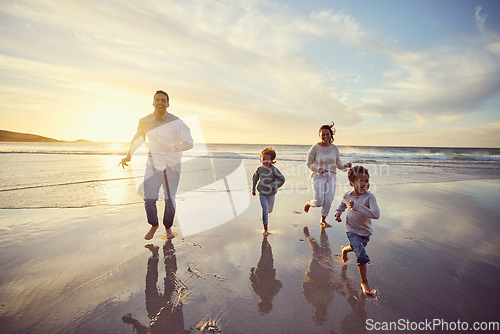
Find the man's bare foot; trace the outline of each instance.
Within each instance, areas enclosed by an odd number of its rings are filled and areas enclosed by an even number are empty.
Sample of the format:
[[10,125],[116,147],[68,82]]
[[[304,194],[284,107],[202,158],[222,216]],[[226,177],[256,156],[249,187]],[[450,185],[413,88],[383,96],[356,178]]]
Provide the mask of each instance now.
[[370,297],[373,293],[373,292],[370,287],[368,283],[368,281],[364,281],[366,282],[361,282],[361,285],[360,283],[363,293],[366,295],[370,295]]
[[348,250],[347,252],[348,247],[341,246],[342,254],[342,259],[345,264],[348,260]]
[[310,205],[308,201],[304,207],[304,212],[307,213],[308,213],[308,212],[310,208]]
[[305,235],[305,236],[309,236],[310,235],[309,230],[307,226],[306,225],[303,229],[303,231]]
[[171,239],[175,238],[175,236],[171,229],[171,228],[167,229],[166,230],[166,237],[167,239]]
[[155,233],[158,228],[158,225],[154,226],[151,226],[150,230],[149,231],[145,236],[144,238],[147,240],[151,240],[154,236]]

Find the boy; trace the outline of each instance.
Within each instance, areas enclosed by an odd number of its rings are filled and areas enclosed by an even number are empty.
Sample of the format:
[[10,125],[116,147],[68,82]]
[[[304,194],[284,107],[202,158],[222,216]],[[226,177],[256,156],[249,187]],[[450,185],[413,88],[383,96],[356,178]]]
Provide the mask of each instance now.
[[342,221],[340,217],[347,207],[348,208],[345,226],[346,233],[351,245],[346,247],[342,246],[342,257],[344,264],[348,259],[348,253],[354,251],[357,258],[357,263],[361,279],[361,286],[362,290],[365,295],[373,295],[367,279],[367,270],[366,265],[370,260],[366,252],[365,248],[373,231],[371,225],[371,219],[379,219],[380,212],[374,195],[368,191],[369,187],[369,177],[368,170],[361,166],[355,166],[349,170],[348,177],[350,184],[355,190],[349,191],[344,195],[342,202],[336,212],[335,217],[338,222]]

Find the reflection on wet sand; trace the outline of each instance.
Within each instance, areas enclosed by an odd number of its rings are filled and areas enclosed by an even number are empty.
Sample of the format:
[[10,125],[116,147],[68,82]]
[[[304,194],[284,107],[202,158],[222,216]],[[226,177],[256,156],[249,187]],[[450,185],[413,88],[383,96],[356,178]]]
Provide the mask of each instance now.
[[312,260],[306,273],[306,277],[302,284],[303,293],[307,302],[313,306],[312,315],[312,320],[317,323],[322,323],[326,320],[327,310],[333,299],[335,290],[342,291],[343,282],[339,275],[333,269],[334,261],[330,247],[328,237],[324,228],[321,227],[320,244],[312,236],[311,238],[307,225],[304,229],[304,233],[312,250]]
[[348,293],[348,297],[347,301],[349,302],[351,309],[351,313],[344,317],[341,323],[341,334],[351,334],[366,333],[367,331],[366,327],[367,313],[365,309],[365,305],[367,297],[364,293],[358,292],[353,288],[353,284],[347,279],[346,275],[347,265],[343,265],[341,272],[341,276],[346,288]]
[[274,296],[276,296],[282,287],[282,283],[276,279],[276,271],[274,268],[274,261],[271,246],[267,239],[267,235],[264,235],[261,250],[261,256],[256,268],[252,266],[250,273],[250,281],[255,292],[260,298],[257,304],[259,312],[268,313],[272,310]]
[[146,294],[146,308],[150,322],[149,327],[144,325],[137,320],[133,318],[131,314],[124,315],[122,319],[125,323],[131,324],[137,333],[182,333],[184,330],[184,323],[182,307],[183,294],[187,291],[186,285],[176,277],[177,267],[177,262],[173,245],[171,240],[167,240],[163,247],[164,262],[165,268],[164,291],[163,295],[157,288],[158,274],[159,247],[151,244],[146,246],[152,253],[151,257],[148,260],[147,267],[145,296]]

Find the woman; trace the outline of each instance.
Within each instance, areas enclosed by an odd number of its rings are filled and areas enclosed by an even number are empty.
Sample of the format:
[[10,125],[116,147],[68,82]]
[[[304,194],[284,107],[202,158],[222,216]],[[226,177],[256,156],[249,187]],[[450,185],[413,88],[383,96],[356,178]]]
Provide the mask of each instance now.
[[311,207],[322,207],[321,213],[322,215],[321,226],[326,227],[332,227],[325,221],[328,215],[334,198],[336,186],[336,169],[344,170],[351,167],[351,163],[342,164],[340,157],[338,147],[332,143],[334,139],[335,130],[333,121],[331,125],[324,125],[320,127],[319,134],[321,141],[310,148],[307,158],[307,166],[311,172],[313,191],[314,195],[313,199],[307,201],[304,210],[307,213]]

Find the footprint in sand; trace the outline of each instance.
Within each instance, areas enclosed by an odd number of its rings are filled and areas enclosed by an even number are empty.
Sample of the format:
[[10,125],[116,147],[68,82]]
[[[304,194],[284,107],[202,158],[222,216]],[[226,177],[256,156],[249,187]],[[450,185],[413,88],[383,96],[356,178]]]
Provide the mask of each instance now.
[[342,257],[342,255],[340,254],[334,254],[334,257],[341,261],[343,263],[344,263]]

